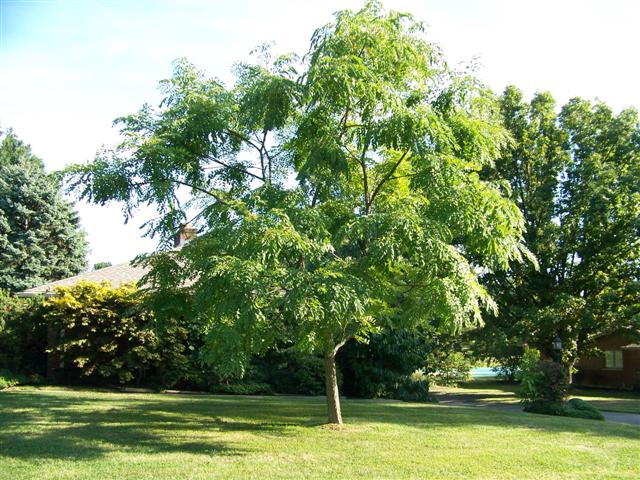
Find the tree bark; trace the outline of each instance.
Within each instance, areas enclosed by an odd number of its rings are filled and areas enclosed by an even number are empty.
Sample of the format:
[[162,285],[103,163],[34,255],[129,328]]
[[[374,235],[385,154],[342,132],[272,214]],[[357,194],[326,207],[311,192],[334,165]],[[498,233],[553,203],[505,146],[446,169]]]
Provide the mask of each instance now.
[[576,363],[576,359],[571,359],[568,363],[566,367],[567,369],[567,379],[569,386],[571,386],[573,381],[573,370]]
[[327,406],[328,414],[328,423],[331,424],[342,425],[343,423],[341,413],[339,393],[337,382],[337,375],[335,357],[335,349],[331,348],[330,350],[326,350],[324,356],[325,377]]

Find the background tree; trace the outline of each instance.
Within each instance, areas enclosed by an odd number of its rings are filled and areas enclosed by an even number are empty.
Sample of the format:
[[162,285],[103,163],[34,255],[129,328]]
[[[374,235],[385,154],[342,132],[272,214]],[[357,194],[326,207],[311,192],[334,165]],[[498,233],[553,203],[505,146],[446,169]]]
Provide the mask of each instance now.
[[208,360],[222,371],[242,373],[252,354],[263,352],[277,341],[286,341],[303,351],[320,351],[324,357],[329,423],[341,423],[335,356],[349,338],[362,338],[387,323],[407,327],[436,323],[453,331],[481,321],[481,310],[495,306],[478,280],[479,260],[485,268],[507,267],[509,261],[522,259],[522,218],[516,206],[505,198],[503,184],[481,180],[479,172],[496,158],[507,138],[499,123],[499,111],[493,97],[476,80],[449,70],[439,50],[424,40],[422,26],[406,14],[385,11],[373,1],[358,12],[337,12],[335,22],[317,30],[302,61],[291,55],[272,59],[263,48],[260,64],[236,67],[237,84],[229,90],[182,61],[177,64],[172,78],[161,83],[165,98],[157,110],[146,104],[138,113],[119,119],[124,140],[120,147],[100,154],[92,164],[71,168],[72,184],[94,203],[123,200],[127,215],[140,204],[155,204],[161,216],[147,224],[150,233],[158,233],[167,247],[179,225],[188,220],[196,223],[203,233],[179,251],[149,256],[146,261],[152,268],[147,280],[169,312],[172,300],[187,292],[192,316],[199,320],[207,337],[205,348]]
[[98,270],[112,266],[112,263],[107,261],[105,262],[98,262],[94,264],[93,268],[94,272],[96,270]]
[[[431,343],[427,342],[421,332],[404,329],[388,329],[383,332],[370,335],[366,342],[359,342],[353,339],[346,343],[339,353],[337,359],[343,379],[343,390],[346,395],[365,398],[398,398],[401,390],[414,372],[425,368],[427,358],[431,352]],[[424,388],[424,396],[428,396],[428,389]]]
[[0,288],[16,292],[50,281],[75,275],[86,267],[87,245],[84,238],[84,232],[80,229],[78,217],[71,204],[61,197],[59,181],[46,173],[42,161],[30,152],[30,148],[17,138],[10,130],[0,136]]
[[564,342],[564,361],[570,370],[578,358],[592,350],[594,335],[619,329],[639,328],[640,322],[638,304],[640,253],[640,133],[637,112],[631,108],[616,115],[605,104],[573,99],[557,115],[555,102],[548,93],[536,94],[530,103],[524,102],[521,91],[509,86],[500,100],[505,123],[515,141],[496,164],[495,173],[509,182],[527,224],[526,243],[538,259],[541,268],[536,271],[527,264],[513,265],[510,272],[489,276],[489,285],[500,307],[500,315],[489,320],[483,330],[475,332],[476,346],[510,366],[521,353],[523,344],[527,343],[550,355],[552,339],[559,334]]

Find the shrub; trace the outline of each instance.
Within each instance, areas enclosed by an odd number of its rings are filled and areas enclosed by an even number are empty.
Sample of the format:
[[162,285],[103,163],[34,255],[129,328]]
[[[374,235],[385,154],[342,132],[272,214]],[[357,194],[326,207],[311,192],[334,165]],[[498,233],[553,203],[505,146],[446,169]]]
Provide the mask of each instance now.
[[420,387],[409,384],[408,377],[417,370],[424,368],[427,356],[430,351],[430,347],[423,336],[409,331],[399,329],[386,331],[371,336],[366,344],[352,339],[338,352],[338,364],[343,374],[343,391],[345,395],[364,398],[398,398],[398,395],[405,395],[408,390],[415,388],[424,388],[428,391],[428,383],[426,379]]
[[237,383],[221,384],[213,388],[214,393],[222,393],[240,395],[270,395],[274,393],[271,386],[265,383],[251,382],[239,382]]
[[547,402],[537,400],[539,401],[531,401],[526,403],[524,407],[524,411],[531,413],[564,416],[564,405],[560,402]]
[[[389,398],[419,400],[428,400],[429,385],[433,382],[444,385],[456,384],[469,379],[473,361],[464,351],[460,339],[447,332],[423,329],[412,331],[400,329],[390,329],[371,336],[366,344],[353,340],[347,343],[338,354],[338,363],[344,378],[343,392],[347,395],[366,398]],[[422,378],[418,381],[410,376],[417,371],[422,371]]]
[[25,383],[28,383],[28,379],[24,376],[15,374],[3,368],[0,372],[0,390],[1,390]]
[[419,402],[428,401],[430,400],[429,389],[430,384],[427,376],[421,371],[417,371],[412,374],[403,378],[397,386],[395,391],[394,398],[404,401]]
[[567,416],[590,419],[600,420],[604,420],[604,417],[600,411],[595,407],[589,403],[581,399],[576,398],[569,400],[566,404],[566,410]]
[[513,360],[509,363],[502,364],[493,366],[492,368],[494,372],[496,372],[498,379],[511,383],[515,382],[519,371],[518,367],[521,360],[521,356],[517,360]]
[[521,384],[519,394],[521,399],[536,398],[535,388],[540,381],[541,373],[538,367],[540,360],[540,352],[536,349],[526,349],[523,355],[520,363],[515,375],[515,379]]
[[604,417],[598,409],[581,399],[572,399],[567,402],[555,402],[537,401],[529,403],[524,409],[526,412],[533,413],[579,418],[599,420],[604,420]]
[[37,299],[30,299],[20,298],[5,291],[0,290],[0,368],[29,375],[37,374],[42,375],[46,373],[46,328],[41,320],[42,310],[41,301]]
[[146,382],[162,387],[171,387],[194,376],[199,369],[195,347],[191,344],[198,343],[190,335],[190,330],[185,321],[172,318],[166,318],[159,322],[153,315],[152,321],[145,326],[153,331],[157,339],[157,349],[160,354],[160,360],[153,363],[153,368],[146,372]]
[[562,404],[566,398],[569,386],[567,372],[565,368],[559,363],[547,360],[541,360],[539,351],[533,349],[527,349],[523,356],[518,375],[521,385],[518,394],[523,404],[527,406],[532,404],[547,403],[551,405],[558,404]]
[[554,402],[562,402],[566,400],[568,393],[569,386],[567,369],[560,363],[548,360],[541,360],[539,364],[539,368],[542,373],[541,382],[539,389],[540,397],[543,401]]
[[521,382],[521,387],[518,393],[524,406],[525,411],[533,413],[603,420],[604,416],[594,407],[581,399],[573,399],[567,402],[566,401],[569,384],[566,368],[558,363],[547,360],[541,360],[538,350],[530,349],[525,351],[520,367],[518,375]]
[[63,361],[66,380],[73,380],[78,377],[84,380],[107,381],[125,384],[144,375],[144,371],[159,361],[160,357],[157,347],[158,342],[155,334],[148,326],[151,320],[150,314],[140,307],[140,301],[134,286],[123,286],[115,289],[105,284],[82,282],[70,287],[63,287],[56,290],[57,295],[45,301],[47,323],[57,334],[56,342],[50,351]]
[[[271,350],[261,357],[255,358],[252,364],[253,368],[247,375],[247,380],[253,380],[271,385],[273,391],[280,393],[307,395],[325,395],[325,385],[323,359],[317,356],[285,350],[283,351]],[[341,384],[341,374],[337,382]]]
[[9,388],[18,384],[18,382],[13,381],[12,377],[7,377],[0,375],[0,390],[3,390]]
[[141,296],[133,285],[114,288],[104,284],[81,282],[71,287],[58,288],[57,295],[46,300],[44,306],[46,310],[44,317],[49,327],[59,334],[50,351],[64,361],[63,380],[74,382],[80,380],[95,383],[111,382],[125,384],[146,382],[152,384],[174,382],[180,377],[180,369],[184,367],[185,360],[181,353],[184,348],[181,342],[184,335],[179,326],[164,323],[160,337],[153,316],[143,304]]
[[470,372],[473,366],[473,361],[462,352],[456,351],[439,351],[430,355],[426,363],[430,366],[431,371],[428,376],[430,381],[436,384],[445,386],[456,385],[470,379]]

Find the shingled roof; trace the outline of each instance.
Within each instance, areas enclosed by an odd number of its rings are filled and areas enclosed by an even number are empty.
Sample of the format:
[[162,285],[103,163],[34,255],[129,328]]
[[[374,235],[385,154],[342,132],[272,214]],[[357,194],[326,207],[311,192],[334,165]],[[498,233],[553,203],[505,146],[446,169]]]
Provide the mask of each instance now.
[[55,289],[58,287],[70,287],[81,281],[94,282],[98,283],[107,282],[116,288],[124,284],[137,283],[148,271],[148,267],[135,266],[128,262],[84,273],[71,277],[47,283],[24,291],[16,295],[23,297],[31,297],[40,295],[49,296],[55,295]]
[[[122,285],[136,283],[149,271],[149,267],[135,266],[131,262],[127,262],[96,270],[87,272],[71,277],[51,282],[17,293],[17,296],[24,297],[32,297],[41,295],[48,296],[54,296],[56,287],[69,287],[81,282],[110,283],[112,287],[116,288]],[[182,225],[180,230],[175,236],[174,249],[179,250],[188,242],[197,237],[197,229],[189,223]],[[184,284],[185,286],[191,284],[192,280]]]

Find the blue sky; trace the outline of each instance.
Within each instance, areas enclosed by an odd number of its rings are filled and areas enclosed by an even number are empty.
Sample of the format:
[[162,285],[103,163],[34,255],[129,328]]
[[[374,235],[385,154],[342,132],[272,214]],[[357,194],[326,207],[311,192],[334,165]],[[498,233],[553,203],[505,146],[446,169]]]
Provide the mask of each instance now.
[[[12,128],[44,161],[50,171],[91,159],[100,146],[115,144],[119,138],[111,120],[136,110],[144,102],[158,103],[157,82],[171,74],[171,61],[184,56],[212,76],[231,83],[230,69],[235,61],[246,59],[250,50],[261,43],[275,41],[277,50],[304,53],[313,30],[331,20],[332,13],[342,8],[358,9],[363,1],[154,1],[64,1],[0,0],[0,129]],[[640,2],[619,0],[589,1],[425,0],[421,1],[387,0],[386,7],[410,12],[428,24],[427,37],[441,45],[451,63],[466,62],[478,56],[480,65],[477,75],[496,91],[513,82],[530,95],[537,90],[550,90],[561,103],[574,96],[602,99],[617,109],[640,105],[640,66],[638,62]],[[138,227],[153,211],[144,210],[125,226],[119,206],[100,207],[77,204],[91,247],[90,264],[100,261],[124,262],[141,252],[155,249],[155,241],[142,238]]]

